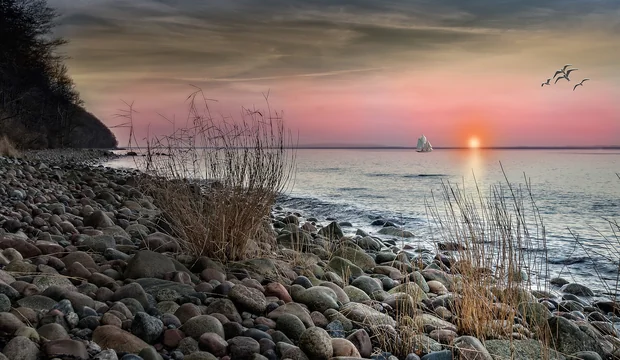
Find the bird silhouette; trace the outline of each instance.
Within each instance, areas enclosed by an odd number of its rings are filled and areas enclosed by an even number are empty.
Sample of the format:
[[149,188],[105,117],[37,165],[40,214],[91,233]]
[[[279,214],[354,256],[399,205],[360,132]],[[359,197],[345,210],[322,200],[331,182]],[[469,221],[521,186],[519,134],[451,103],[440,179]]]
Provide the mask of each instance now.
[[578,70],[580,69],[574,68],[570,69],[568,69],[565,73],[565,75],[570,82],[570,78],[569,80],[568,77],[572,71]]
[[553,78],[554,78],[559,74],[566,74],[566,69],[570,66],[572,66],[572,64],[566,64],[560,69],[556,70],[556,71]]
[[579,86],[583,86],[583,83],[586,81],[591,80],[588,78],[583,78],[585,79],[581,80],[581,82],[577,84],[573,87],[573,91],[575,91],[575,89]]
[[570,81],[566,75],[562,75],[564,76],[561,76],[557,78],[556,79],[554,83],[554,84],[558,84],[556,83],[561,79],[567,79],[565,80]]
[[550,84],[551,78],[548,78],[545,83],[544,81],[541,85],[542,88],[544,85],[552,85]]

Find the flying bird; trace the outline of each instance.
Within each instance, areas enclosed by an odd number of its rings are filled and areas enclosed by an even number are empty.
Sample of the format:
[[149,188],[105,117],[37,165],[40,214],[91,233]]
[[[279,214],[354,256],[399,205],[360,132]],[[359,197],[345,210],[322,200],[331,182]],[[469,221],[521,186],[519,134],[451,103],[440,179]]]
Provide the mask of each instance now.
[[557,77],[554,83],[554,84],[558,84],[556,83],[561,79],[567,79],[565,80],[570,81],[566,75],[562,75],[564,76]]
[[[565,76],[567,77],[568,80],[568,77],[572,71],[579,70],[576,68],[571,68],[573,69],[569,69],[565,72]],[[570,82],[570,79],[569,80]]]
[[550,84],[551,78],[548,78],[545,83],[544,81],[541,85],[542,88],[544,85],[552,85]]
[[[556,71],[553,77],[554,78],[559,74],[566,74],[566,69],[570,66],[572,66],[572,64],[565,64],[562,69],[556,70]],[[569,71],[570,73],[570,70]]]
[[588,78],[584,78],[581,82],[577,84],[573,87],[573,91],[575,91],[575,89],[579,86],[583,86],[583,83],[586,81],[591,80]]
[[563,71],[564,70],[560,69],[556,71],[553,77],[555,80],[555,77],[559,74],[563,74]]

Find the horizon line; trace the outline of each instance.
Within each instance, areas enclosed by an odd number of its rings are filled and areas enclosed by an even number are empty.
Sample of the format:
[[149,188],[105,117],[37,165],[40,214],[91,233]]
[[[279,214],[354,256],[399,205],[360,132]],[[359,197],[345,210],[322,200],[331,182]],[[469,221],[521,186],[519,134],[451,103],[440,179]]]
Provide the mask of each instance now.
[[[572,146],[491,146],[474,148],[463,146],[441,146],[433,147],[433,150],[620,150],[620,145],[579,146]],[[416,150],[416,147],[412,146],[387,146],[341,145],[300,145],[298,146],[286,146],[285,149],[376,149],[374,150],[387,149]],[[111,150],[129,150],[132,148],[138,149],[147,148],[146,146],[135,146],[131,147],[118,146]]]

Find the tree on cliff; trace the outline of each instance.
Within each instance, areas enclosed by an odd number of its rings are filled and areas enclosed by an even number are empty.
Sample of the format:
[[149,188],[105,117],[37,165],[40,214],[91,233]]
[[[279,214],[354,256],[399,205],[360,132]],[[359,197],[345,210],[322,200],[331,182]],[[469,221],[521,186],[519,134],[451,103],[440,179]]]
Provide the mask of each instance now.
[[64,63],[65,58],[58,53],[59,47],[66,44],[67,40],[53,36],[53,30],[57,16],[56,11],[48,6],[46,0],[0,0],[0,81],[0,133],[8,137],[22,147],[29,148],[56,147],[87,147],[92,146],[111,147],[116,145],[116,140],[110,131],[104,126],[95,126],[100,131],[95,138],[99,140],[98,144],[88,144],[88,139],[79,136],[87,134],[84,128],[94,128],[90,122],[100,121],[84,110],[78,93]]

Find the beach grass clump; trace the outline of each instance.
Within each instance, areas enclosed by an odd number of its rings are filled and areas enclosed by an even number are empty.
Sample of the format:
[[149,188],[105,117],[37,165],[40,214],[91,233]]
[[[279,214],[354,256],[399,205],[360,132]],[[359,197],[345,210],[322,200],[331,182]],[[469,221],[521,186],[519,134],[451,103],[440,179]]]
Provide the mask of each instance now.
[[19,152],[11,140],[5,135],[4,135],[0,137],[0,156],[13,157],[17,157],[21,154]]
[[145,156],[139,159],[139,168],[145,170],[148,175],[141,183],[142,189],[151,196],[162,212],[166,229],[180,240],[183,250],[195,255],[203,255],[226,262],[249,258],[276,249],[275,236],[269,225],[269,215],[278,193],[286,189],[294,175],[295,154],[290,135],[285,130],[281,115],[270,109],[266,95],[267,111],[243,109],[240,119],[213,115],[201,90],[189,95],[189,113],[185,127],[174,127],[172,135],[148,138]]
[[[545,228],[532,195],[531,187],[526,177],[526,186],[513,187],[504,174],[507,184],[492,185],[484,195],[476,183],[475,195],[468,194],[461,188],[449,183],[442,183],[442,196],[444,205],[441,210],[434,197],[428,207],[433,219],[432,225],[437,232],[442,243],[450,243],[452,249],[450,271],[455,275],[454,288],[455,297],[453,305],[458,334],[475,336],[480,339],[519,339],[536,333],[544,340],[546,320],[544,316],[527,319],[529,304],[537,302],[530,291],[534,288],[547,289],[547,262],[534,255],[541,252],[546,253],[546,241]],[[516,322],[517,318],[529,326],[524,327]],[[538,276],[533,280],[532,275]]]

